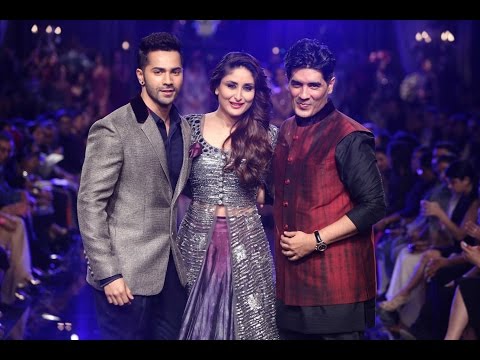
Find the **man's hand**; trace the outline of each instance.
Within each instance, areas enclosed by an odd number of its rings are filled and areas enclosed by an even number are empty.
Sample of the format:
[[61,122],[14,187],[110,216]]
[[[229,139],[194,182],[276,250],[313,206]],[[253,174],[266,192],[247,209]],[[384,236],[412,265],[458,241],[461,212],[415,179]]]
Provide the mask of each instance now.
[[122,306],[126,304],[130,304],[134,298],[130,290],[126,284],[123,278],[120,278],[115,280],[108,284],[104,287],[104,291],[108,301],[111,304]]
[[282,248],[282,252],[289,260],[294,261],[298,260],[314,251],[315,249],[316,242],[315,238],[313,234],[307,234],[301,231],[285,231],[281,237],[280,244]]

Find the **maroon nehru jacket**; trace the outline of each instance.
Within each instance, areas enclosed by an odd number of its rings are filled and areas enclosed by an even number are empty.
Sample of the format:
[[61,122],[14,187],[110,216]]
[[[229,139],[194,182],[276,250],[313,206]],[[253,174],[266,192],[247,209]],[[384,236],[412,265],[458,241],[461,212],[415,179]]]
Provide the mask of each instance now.
[[297,261],[290,261],[281,253],[280,236],[285,230],[294,231],[299,230],[309,234],[319,230],[339,219],[355,206],[352,202],[338,174],[335,159],[335,150],[338,143],[346,136],[355,131],[368,131],[365,127],[333,108],[322,115],[322,119],[308,126],[298,126],[294,117],[285,121],[280,132],[273,159],[274,167],[273,179],[275,190],[274,217],[276,226],[275,241],[277,298],[287,305],[304,306],[313,306],[354,303],[374,298],[376,294],[376,285],[374,280],[376,275],[373,236],[373,230],[364,232],[331,244],[325,252],[314,252]]

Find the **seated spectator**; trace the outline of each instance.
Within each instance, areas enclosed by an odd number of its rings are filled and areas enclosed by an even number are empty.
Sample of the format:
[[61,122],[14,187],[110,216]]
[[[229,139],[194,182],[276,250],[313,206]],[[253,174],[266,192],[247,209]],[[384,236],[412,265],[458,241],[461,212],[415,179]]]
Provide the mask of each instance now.
[[[480,302],[480,280],[479,276],[480,270],[480,246],[470,246],[465,242],[461,243],[463,252],[463,256],[470,262],[476,266],[473,270],[457,281],[457,285],[451,308],[449,322],[447,332],[445,336],[445,340],[459,340],[463,335],[468,326],[474,329],[475,339],[480,339],[480,307],[478,306]],[[467,233],[478,241],[480,241],[480,211],[479,209],[477,219],[477,225],[470,221],[466,225],[466,229]]]
[[[388,301],[380,302],[379,307],[385,311],[392,312],[399,309],[411,300],[411,295],[419,286],[423,286],[425,279],[428,283],[441,268],[464,266],[464,262],[456,255],[460,250],[459,242],[466,239],[468,235],[465,229],[461,224],[471,219],[478,206],[478,199],[477,192],[478,180],[471,165],[463,161],[456,161],[445,171],[452,194],[447,211],[443,210],[437,202],[422,201],[422,213],[427,216],[435,216],[442,225],[442,231],[438,236],[445,241],[451,240],[453,245],[441,247],[435,246],[431,247],[423,253],[414,272],[407,283],[394,294],[387,292]],[[435,240],[431,238],[429,242],[435,244]]]
[[33,277],[32,273],[30,251],[28,239],[23,220],[19,217],[0,212],[0,246],[6,249],[10,254],[10,265],[5,273],[0,292],[0,299],[3,304],[12,304],[15,302],[17,289],[32,286],[37,286],[40,282]]

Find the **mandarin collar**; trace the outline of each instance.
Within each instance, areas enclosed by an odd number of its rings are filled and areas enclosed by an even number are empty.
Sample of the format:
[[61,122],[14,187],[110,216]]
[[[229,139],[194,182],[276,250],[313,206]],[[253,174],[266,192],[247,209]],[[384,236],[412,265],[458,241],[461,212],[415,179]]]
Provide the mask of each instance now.
[[336,109],[331,99],[329,99],[323,108],[318,112],[310,117],[306,117],[306,118],[295,115],[295,119],[297,126],[307,126],[315,124],[321,121],[329,115]]

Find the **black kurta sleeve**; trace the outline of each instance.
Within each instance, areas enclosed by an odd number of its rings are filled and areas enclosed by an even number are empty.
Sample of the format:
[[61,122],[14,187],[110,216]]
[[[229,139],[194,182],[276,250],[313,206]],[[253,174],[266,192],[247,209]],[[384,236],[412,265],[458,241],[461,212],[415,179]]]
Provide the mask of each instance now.
[[336,164],[340,179],[349,193],[355,207],[346,214],[355,225],[359,232],[369,231],[375,223],[385,216],[386,208],[385,196],[380,173],[376,163],[374,138],[372,134],[360,131],[356,131],[346,136],[336,147],[335,154]]

